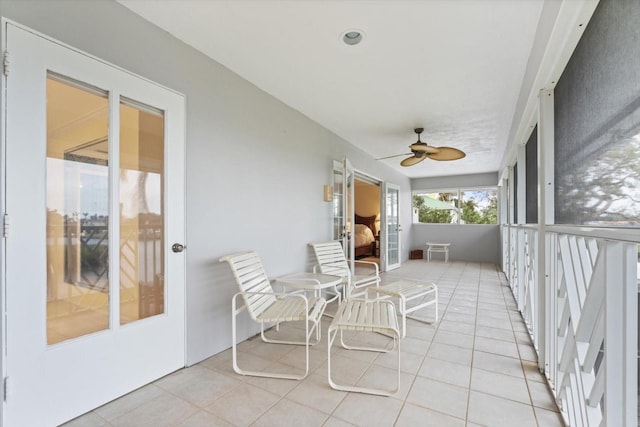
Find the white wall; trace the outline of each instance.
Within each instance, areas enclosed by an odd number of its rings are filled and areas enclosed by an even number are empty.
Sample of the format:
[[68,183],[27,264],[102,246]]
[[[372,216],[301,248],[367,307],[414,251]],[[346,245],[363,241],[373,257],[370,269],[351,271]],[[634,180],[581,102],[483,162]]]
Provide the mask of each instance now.
[[[449,256],[451,260],[500,263],[500,233],[498,225],[471,224],[413,224],[411,236],[412,240],[412,249],[422,249],[426,259],[426,241],[435,242],[451,243]],[[412,191],[450,189],[487,186],[498,186],[498,172],[493,173],[411,179]]]
[[[426,242],[452,243],[449,250],[449,259],[457,261],[485,262],[499,264],[500,258],[500,233],[498,225],[475,224],[413,224],[412,235],[412,249],[421,249],[426,260],[427,252]],[[443,254],[433,254],[432,259],[443,260]]]
[[[323,185],[331,183],[332,160],[348,156],[356,169],[401,186],[401,200],[408,207],[400,213],[404,224],[411,224],[409,206],[411,195],[409,179],[380,163],[324,128],[254,86],[245,80],[112,1],[70,1],[66,0],[32,1],[0,0],[0,14],[8,18],[149,79],[185,94],[187,102],[187,204],[186,208],[187,250],[187,362],[192,364],[231,346],[230,321],[230,299],[235,289],[226,267],[217,262],[218,257],[232,252],[253,249],[258,250],[271,277],[308,268],[307,242],[331,239],[331,204],[322,201]],[[257,330],[241,324],[239,335],[248,336]],[[410,245],[410,232],[403,235],[404,248]]]

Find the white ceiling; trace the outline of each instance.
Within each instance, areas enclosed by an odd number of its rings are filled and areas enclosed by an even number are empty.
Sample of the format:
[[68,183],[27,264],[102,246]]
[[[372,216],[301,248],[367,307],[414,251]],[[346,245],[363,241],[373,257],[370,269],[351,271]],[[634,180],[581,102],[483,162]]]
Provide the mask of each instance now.
[[[468,153],[465,159],[450,162],[439,162],[428,159],[415,166],[406,168],[399,166],[403,156],[383,161],[410,177],[440,176],[498,171],[514,121],[516,106],[545,0],[224,0],[117,0],[122,4],[215,60],[280,100],[376,158],[409,152],[408,145],[416,141],[415,127],[425,127],[422,140],[431,145],[456,147]],[[352,47],[343,43],[341,35],[349,29],[358,29],[365,35],[361,44]]]

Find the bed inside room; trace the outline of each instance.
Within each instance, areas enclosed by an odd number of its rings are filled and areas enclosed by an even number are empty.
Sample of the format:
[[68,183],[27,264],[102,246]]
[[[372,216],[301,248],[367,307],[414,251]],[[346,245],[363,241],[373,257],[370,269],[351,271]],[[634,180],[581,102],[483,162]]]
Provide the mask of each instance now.
[[355,257],[358,259],[366,257],[376,257],[376,236],[378,235],[375,224],[377,215],[363,217],[355,214],[355,223],[353,232]]

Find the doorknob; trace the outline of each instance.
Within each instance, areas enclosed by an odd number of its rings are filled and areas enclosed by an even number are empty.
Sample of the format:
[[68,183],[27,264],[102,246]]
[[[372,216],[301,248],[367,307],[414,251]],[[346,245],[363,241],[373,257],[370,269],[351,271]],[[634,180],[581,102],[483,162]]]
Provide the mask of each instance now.
[[172,250],[174,253],[178,253],[183,252],[183,250],[187,247],[183,245],[178,243],[174,243],[172,246]]

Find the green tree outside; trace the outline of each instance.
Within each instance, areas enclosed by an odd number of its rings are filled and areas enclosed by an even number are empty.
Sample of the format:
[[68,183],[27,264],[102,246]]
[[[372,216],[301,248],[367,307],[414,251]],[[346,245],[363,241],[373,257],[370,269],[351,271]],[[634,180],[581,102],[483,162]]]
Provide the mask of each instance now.
[[[454,206],[460,207],[461,213],[461,223],[470,224],[497,224],[498,215],[497,204],[497,195],[495,190],[480,190],[471,192],[468,199],[464,198],[468,194],[464,194],[462,203],[451,193],[438,193],[438,197],[439,201],[451,203]],[[413,200],[413,207],[418,210],[418,222],[424,223],[455,223],[455,217],[456,209],[442,209],[430,207],[425,201],[426,195],[414,195]],[[483,206],[473,197],[474,193],[484,201]]]

